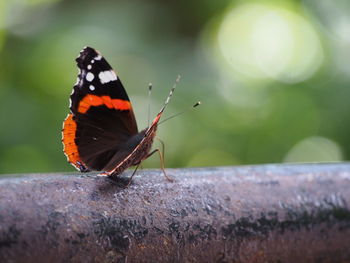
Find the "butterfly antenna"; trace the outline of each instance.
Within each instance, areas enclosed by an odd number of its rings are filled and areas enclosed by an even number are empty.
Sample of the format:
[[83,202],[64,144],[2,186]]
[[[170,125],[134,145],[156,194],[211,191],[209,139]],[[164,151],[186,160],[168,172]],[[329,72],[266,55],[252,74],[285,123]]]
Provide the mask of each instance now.
[[199,101],[196,103],[190,108],[178,113],[171,116],[165,119],[160,122],[159,121],[159,126],[162,123],[180,115],[181,115],[186,112],[190,110],[192,110],[198,106],[201,105],[201,102]]
[[152,88],[152,83],[149,83],[148,96],[148,128],[149,126],[150,122],[150,118],[151,102],[150,100]]
[[172,96],[175,89],[180,80],[181,76],[179,74],[173,85],[172,89],[171,89],[169,94],[164,104],[164,105],[158,114],[163,113]]

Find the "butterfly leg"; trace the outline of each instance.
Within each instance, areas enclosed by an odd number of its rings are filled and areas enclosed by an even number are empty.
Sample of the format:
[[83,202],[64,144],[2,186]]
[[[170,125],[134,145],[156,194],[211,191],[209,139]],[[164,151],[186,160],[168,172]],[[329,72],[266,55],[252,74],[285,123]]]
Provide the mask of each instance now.
[[167,175],[165,172],[164,166],[165,154],[165,144],[160,138],[156,137],[157,140],[161,143],[162,151],[158,151],[162,165],[163,168],[162,169],[166,178],[170,181],[174,181],[174,179],[168,176]]
[[167,175],[165,170],[164,163],[164,158],[162,152],[157,148],[147,155],[145,159],[149,158],[151,156],[156,152],[158,152],[161,164],[161,168],[165,177],[166,177],[168,181],[173,182],[174,180],[174,179]]
[[136,172],[138,169],[141,163],[137,164],[135,169],[129,180],[128,184],[124,187],[127,188],[128,188],[132,181],[133,176],[137,173]]
[[165,159],[165,145],[163,141],[157,137],[155,138],[161,143],[162,151],[163,159]]

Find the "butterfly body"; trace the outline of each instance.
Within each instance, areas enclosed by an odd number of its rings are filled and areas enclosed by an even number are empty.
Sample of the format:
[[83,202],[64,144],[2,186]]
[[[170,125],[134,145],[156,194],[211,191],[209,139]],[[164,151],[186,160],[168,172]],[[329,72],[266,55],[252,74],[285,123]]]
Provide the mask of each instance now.
[[64,152],[67,157],[68,162],[77,168],[80,172],[87,172],[92,170],[101,171],[111,177],[115,177],[122,173],[127,167],[138,165],[149,156],[159,121],[163,112],[164,108],[160,111],[149,127],[139,132],[137,126],[131,103],[129,98],[119,78],[108,63],[101,54],[92,48],[86,47],[80,52],[80,56],[76,59],[79,72],[77,80],[70,98],[70,112],[63,123],[62,140],[64,147]]
[[[136,147],[131,148],[133,149],[131,153],[127,156],[125,157],[123,161],[118,164],[113,170],[113,175],[118,175],[122,173],[123,171],[131,166],[135,166],[140,164],[141,162],[147,158],[152,146],[154,138],[156,134],[154,129],[153,131],[143,131],[136,135],[136,136],[138,140],[140,136],[144,136],[143,137],[136,146]],[[111,165],[113,165],[114,161],[112,159]],[[132,147],[136,144],[132,143]]]

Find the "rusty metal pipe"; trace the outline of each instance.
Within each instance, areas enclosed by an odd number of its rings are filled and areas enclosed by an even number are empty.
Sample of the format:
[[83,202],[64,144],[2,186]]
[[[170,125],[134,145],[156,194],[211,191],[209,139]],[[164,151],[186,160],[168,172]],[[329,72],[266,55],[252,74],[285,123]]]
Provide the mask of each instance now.
[[188,169],[168,169],[168,174],[177,180],[172,183],[167,181],[159,170],[145,170],[138,172],[130,186],[126,189],[120,186],[122,181],[116,182],[103,178],[58,174],[26,175],[19,177],[2,176],[0,180],[0,262],[350,262],[350,164],[311,164],[307,165],[274,165]]

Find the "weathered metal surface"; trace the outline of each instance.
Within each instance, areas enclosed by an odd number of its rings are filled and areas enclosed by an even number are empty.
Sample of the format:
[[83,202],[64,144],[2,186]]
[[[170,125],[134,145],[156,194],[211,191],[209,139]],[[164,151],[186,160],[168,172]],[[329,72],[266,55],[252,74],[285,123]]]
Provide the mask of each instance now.
[[12,178],[4,176],[0,180],[0,262],[350,262],[350,164],[345,164],[312,165],[276,165],[189,169],[167,169],[168,174],[177,180],[172,183],[167,181],[159,170],[145,170],[138,172],[129,188],[125,189],[118,184],[105,178],[87,177],[60,174],[34,175]]

